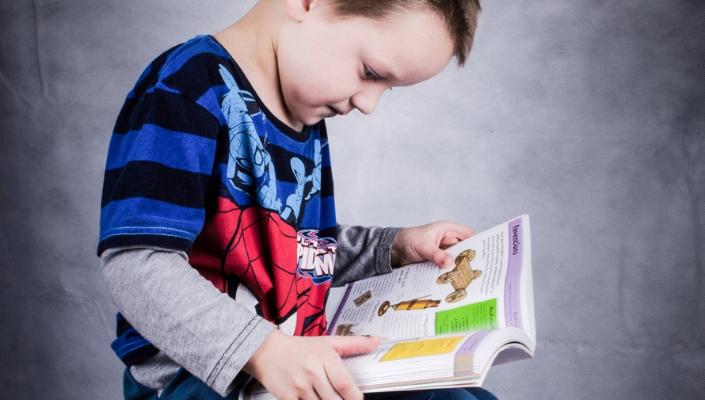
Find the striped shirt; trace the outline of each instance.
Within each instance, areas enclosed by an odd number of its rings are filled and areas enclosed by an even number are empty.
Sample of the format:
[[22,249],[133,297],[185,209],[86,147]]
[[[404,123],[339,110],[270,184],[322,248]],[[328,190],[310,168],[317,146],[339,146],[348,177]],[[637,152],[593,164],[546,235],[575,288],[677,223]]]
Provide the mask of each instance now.
[[[165,52],[146,69],[127,98],[117,120],[108,152],[102,200],[99,254],[110,248],[129,246],[152,246],[188,252],[191,265],[223,292],[251,307],[260,315],[294,335],[321,335],[325,330],[324,302],[332,279],[337,245],[334,197],[327,136],[324,121],[296,132],[274,117],[260,100],[236,63],[211,36],[200,36]],[[123,318],[114,348],[127,364],[139,363],[152,349]],[[150,350],[135,358],[135,349]]]

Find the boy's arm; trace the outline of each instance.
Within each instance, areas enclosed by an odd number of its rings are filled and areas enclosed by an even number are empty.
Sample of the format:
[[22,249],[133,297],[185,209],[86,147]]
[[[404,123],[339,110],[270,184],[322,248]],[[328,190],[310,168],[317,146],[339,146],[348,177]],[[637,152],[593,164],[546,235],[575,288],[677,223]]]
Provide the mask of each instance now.
[[156,248],[116,248],[105,251],[101,257],[104,275],[108,288],[121,312],[142,335],[169,357],[222,395],[229,393],[235,385],[235,379],[245,364],[276,327],[221,292],[189,265],[186,253]]
[[372,276],[391,272],[392,246],[398,233],[402,228],[387,228],[355,226],[339,224],[337,228],[338,247],[336,255],[335,272],[333,280],[333,286],[341,286],[350,282],[366,278]]
[[339,224],[337,228],[338,238],[335,271],[333,286],[341,286],[350,282],[366,278],[372,276],[391,272],[393,267],[398,267],[417,262],[430,261],[444,268],[450,267],[454,264],[452,258],[444,249],[473,235],[475,231],[469,227],[446,221],[439,221],[416,227],[404,228],[388,228],[353,226]]
[[275,326],[235,302],[226,294],[222,293],[190,266],[185,253],[155,248],[118,248],[105,251],[102,256],[103,274],[116,304],[127,319],[147,339],[169,357],[222,395],[226,395],[240,382],[235,379],[242,369],[259,380],[274,396],[304,398],[318,394],[323,398],[334,398],[339,395],[347,399],[361,399],[362,395],[339,357],[345,355],[371,351],[379,344],[379,338],[357,337],[299,337],[282,334]]

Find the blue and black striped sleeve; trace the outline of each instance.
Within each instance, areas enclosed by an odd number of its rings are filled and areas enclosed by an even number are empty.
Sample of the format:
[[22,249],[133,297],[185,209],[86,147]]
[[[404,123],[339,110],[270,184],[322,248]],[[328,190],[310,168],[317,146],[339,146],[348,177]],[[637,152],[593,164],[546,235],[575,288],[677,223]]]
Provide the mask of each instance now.
[[[108,248],[137,245],[157,246],[182,251],[190,251],[192,243],[202,227],[205,219],[205,200],[211,190],[211,178],[215,160],[216,146],[220,124],[216,116],[183,94],[158,82],[151,87],[140,89],[140,82],[128,97],[118,118],[108,151],[101,206],[99,254]],[[139,82],[151,79],[148,70]]]

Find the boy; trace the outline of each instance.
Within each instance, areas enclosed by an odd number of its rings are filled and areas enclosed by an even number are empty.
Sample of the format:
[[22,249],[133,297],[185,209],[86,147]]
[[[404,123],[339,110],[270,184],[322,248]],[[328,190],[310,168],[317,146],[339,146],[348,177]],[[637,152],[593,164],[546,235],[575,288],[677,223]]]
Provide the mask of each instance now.
[[[253,377],[278,398],[359,398],[363,397],[341,362],[341,355],[370,351],[378,345],[379,338],[323,336],[326,325],[324,306],[329,286],[391,271],[390,267],[428,260],[447,268],[453,261],[442,249],[473,234],[471,229],[444,221],[405,230],[338,226],[335,219],[331,172],[324,118],[346,114],[355,108],[366,114],[372,112],[381,94],[391,87],[416,84],[439,73],[455,55],[461,65],[469,51],[479,6],[476,0],[261,0],[240,20],[214,37],[200,36],[163,54],[143,73],[119,115],[108,156],[102,202],[100,252],[106,282],[121,313],[118,317],[118,337],[112,347],[125,363],[125,398],[235,398]],[[460,398],[473,398],[469,391],[452,392]]]

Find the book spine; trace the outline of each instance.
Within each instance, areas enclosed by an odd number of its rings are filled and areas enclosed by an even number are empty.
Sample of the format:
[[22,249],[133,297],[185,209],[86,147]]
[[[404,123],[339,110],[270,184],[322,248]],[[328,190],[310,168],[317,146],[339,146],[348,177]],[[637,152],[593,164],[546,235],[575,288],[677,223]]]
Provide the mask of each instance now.
[[339,305],[336,309],[335,313],[328,327],[327,331],[327,335],[332,335],[334,331],[334,328],[341,313],[343,308],[343,305],[347,304],[349,298],[353,288],[354,282],[348,283],[348,285]]

